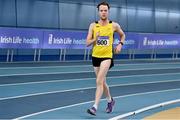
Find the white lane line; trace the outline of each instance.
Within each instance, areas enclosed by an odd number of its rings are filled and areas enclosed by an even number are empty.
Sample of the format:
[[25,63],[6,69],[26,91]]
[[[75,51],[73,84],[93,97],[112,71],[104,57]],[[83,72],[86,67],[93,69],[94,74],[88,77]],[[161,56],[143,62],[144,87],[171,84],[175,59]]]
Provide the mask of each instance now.
[[[47,83],[62,82],[67,82],[78,81],[93,80],[91,79],[95,80],[97,78],[82,78],[80,79],[72,79],[58,80],[51,80],[45,81],[31,82],[19,83],[5,84],[1,84],[0,87],[3,86],[16,86],[21,85],[36,84],[42,84]],[[107,77],[108,79],[115,78],[127,78],[135,77],[139,77],[143,76],[141,77],[146,76],[154,76],[169,75],[179,75],[180,73],[163,73],[161,74],[152,74],[138,75],[131,75],[121,76],[117,76]],[[24,81],[26,81],[25,79]]]
[[[3,69],[1,70],[8,69],[27,69],[40,68],[38,69],[45,68],[63,68],[76,67],[80,67],[78,68],[84,67],[88,67],[93,65],[71,65],[73,66],[68,65],[66,66],[46,66],[32,67],[4,67],[0,68],[0,70]],[[166,65],[177,64],[175,65],[180,64],[180,62],[176,62],[174,63],[137,63],[123,64],[118,64],[120,63],[114,65],[117,66],[130,66],[143,65],[147,65],[152,64],[150,65],[154,64],[152,65],[158,65],[156,64],[161,65]]]
[[174,100],[168,101],[153,105],[142,108],[134,111],[123,114],[109,119],[110,120],[117,120],[128,117],[129,116],[141,113],[146,111],[149,110],[164,106],[166,106],[171,104],[180,103],[180,99],[178,99]]
[[[54,108],[52,109],[46,110],[39,112],[34,113],[23,116],[13,119],[14,120],[18,120],[30,117],[41,114],[50,112],[59,110],[63,109],[77,106],[87,104],[94,102],[95,101],[87,101],[89,102],[84,102],[76,104],[66,106]],[[159,93],[168,92],[180,90],[180,88],[177,89],[163,90],[150,92],[138,93],[125,95],[113,97],[116,99],[128,97],[136,96],[143,95],[152,94]],[[101,101],[107,100],[105,99],[101,99]]]
[[0,68],[0,70],[13,69],[17,69],[15,70],[20,69],[37,69],[50,68],[68,68],[71,67],[69,68],[73,67],[77,68],[77,67],[81,68],[82,67],[88,67],[93,65],[71,65],[73,66],[67,65],[69,66],[46,66],[32,67],[8,67]]
[[[70,61],[66,60],[68,61],[19,61],[21,62],[17,61],[14,61],[9,63],[9,62],[5,64],[21,64],[28,63],[26,64],[33,63],[57,63],[61,62],[66,63],[70,62],[74,63],[79,62],[84,62],[84,60],[78,60],[74,61],[76,60]],[[167,61],[169,60],[173,60],[171,59],[166,59]],[[0,62],[1,64],[5,62]],[[157,61],[159,60],[161,59],[157,59]],[[146,60],[145,58],[144,60]],[[143,60],[143,59],[142,58],[142,60]],[[165,60],[165,59],[164,59],[164,60]]]
[[[19,98],[25,97],[29,97],[41,95],[52,94],[56,93],[60,93],[72,91],[85,90],[90,89],[94,89],[97,87],[86,87],[84,88],[78,88],[72,89],[62,90],[54,91],[44,92],[38,93],[28,94],[16,96],[8,97],[0,98],[0,101],[5,100]],[[165,80],[161,81],[151,82],[146,82],[132,83],[119,84],[113,85],[109,85],[109,87],[119,87],[124,86],[137,85],[141,85],[155,83],[165,83],[172,82],[176,82],[180,81],[180,79],[174,79],[176,80],[163,81]]]
[[[74,72],[53,72],[43,73],[45,72],[41,73],[32,73],[18,74],[8,74],[0,75],[0,77],[13,76],[19,76],[34,75],[44,75],[48,74],[46,75],[53,74],[66,74],[81,73],[93,72],[95,71],[76,71]],[[118,72],[116,71],[122,71],[137,70],[151,70],[166,69],[179,69],[180,67],[158,67],[157,65],[157,68],[147,68],[133,69],[119,69],[111,70],[109,71],[116,72],[114,71]]]

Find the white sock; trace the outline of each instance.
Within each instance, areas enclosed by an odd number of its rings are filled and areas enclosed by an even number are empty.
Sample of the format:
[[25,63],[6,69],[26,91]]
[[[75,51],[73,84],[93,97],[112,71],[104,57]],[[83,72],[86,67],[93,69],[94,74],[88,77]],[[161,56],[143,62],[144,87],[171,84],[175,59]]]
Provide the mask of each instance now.
[[98,108],[96,104],[94,104],[93,106],[97,111],[97,107]]
[[110,97],[111,98],[107,97],[107,101],[109,104],[112,100],[112,98]]

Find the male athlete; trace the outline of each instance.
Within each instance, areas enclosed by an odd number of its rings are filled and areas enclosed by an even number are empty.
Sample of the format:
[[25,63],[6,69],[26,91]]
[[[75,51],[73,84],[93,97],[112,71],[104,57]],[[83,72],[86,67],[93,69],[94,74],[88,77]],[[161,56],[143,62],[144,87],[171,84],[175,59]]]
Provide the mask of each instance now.
[[[100,3],[97,7],[98,8],[99,16],[100,20],[90,24],[90,25],[87,37],[86,44],[88,46],[93,45],[92,52],[92,62],[96,76],[96,89],[95,102],[93,106],[87,110],[88,113],[92,115],[96,115],[96,112],[98,108],[98,105],[103,93],[104,93],[106,97],[108,102],[106,110],[107,113],[111,113],[113,109],[115,102],[110,93],[109,88],[106,82],[106,76],[109,69],[114,65],[113,60],[113,53],[117,54],[120,53],[121,50],[124,43],[125,37],[125,35],[121,28],[119,24],[111,21],[108,19],[109,11],[110,7],[108,3],[104,2]],[[117,32],[120,37],[120,41],[118,45],[117,45],[114,50],[113,45],[114,37],[113,39],[114,32]]]

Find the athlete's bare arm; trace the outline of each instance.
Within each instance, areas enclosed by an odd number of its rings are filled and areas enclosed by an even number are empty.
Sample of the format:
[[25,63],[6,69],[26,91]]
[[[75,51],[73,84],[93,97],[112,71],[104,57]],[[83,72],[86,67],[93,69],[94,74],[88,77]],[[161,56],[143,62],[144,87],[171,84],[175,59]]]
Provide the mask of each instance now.
[[[117,55],[118,52],[119,54],[122,48],[122,44],[124,44],[125,39],[125,35],[123,31],[118,23],[113,22],[113,26],[114,32],[117,32],[120,37],[120,41],[118,45],[116,47],[114,51]],[[120,42],[121,42],[121,43],[120,44]]]
[[91,23],[89,27],[89,29],[86,41],[86,46],[90,46],[92,44],[96,41],[98,36],[99,36],[99,33],[96,33],[96,37],[94,39],[93,36],[93,28],[95,24],[96,23]]

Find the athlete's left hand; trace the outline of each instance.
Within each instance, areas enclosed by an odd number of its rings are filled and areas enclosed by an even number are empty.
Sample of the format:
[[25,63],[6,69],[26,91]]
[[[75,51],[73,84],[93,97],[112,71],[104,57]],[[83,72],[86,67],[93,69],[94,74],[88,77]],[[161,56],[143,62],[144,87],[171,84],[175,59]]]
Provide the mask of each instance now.
[[119,54],[121,52],[122,46],[121,44],[118,44],[114,50],[114,51],[115,54]]

